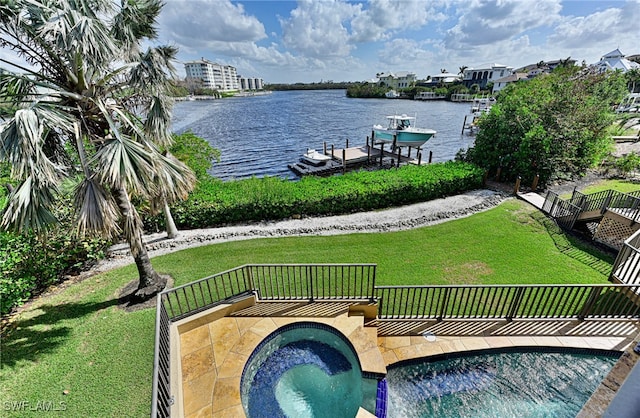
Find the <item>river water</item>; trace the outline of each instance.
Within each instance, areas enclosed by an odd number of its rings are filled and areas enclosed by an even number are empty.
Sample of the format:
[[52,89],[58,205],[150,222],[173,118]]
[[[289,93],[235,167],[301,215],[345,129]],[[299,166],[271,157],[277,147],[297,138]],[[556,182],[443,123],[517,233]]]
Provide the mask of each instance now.
[[221,151],[221,161],[213,164],[210,174],[224,180],[267,175],[293,179],[297,177],[286,166],[299,160],[300,156],[309,148],[321,150],[325,141],[329,149],[332,143],[337,148],[344,148],[347,138],[350,146],[360,146],[365,144],[374,124],[386,125],[385,116],[398,113],[417,117],[416,127],[435,129],[438,133],[423,146],[423,158],[428,158],[429,151],[433,151],[433,162],[452,160],[459,149],[469,147],[473,142],[473,137],[467,134],[461,135],[464,118],[469,112],[470,104],[444,101],[424,101],[377,99],[360,99],[346,98],[346,90],[319,90],[315,91],[277,91],[272,94],[261,96],[230,98],[210,101],[188,101],[175,103],[173,119],[173,132],[180,133],[189,130],[208,141],[211,145]]

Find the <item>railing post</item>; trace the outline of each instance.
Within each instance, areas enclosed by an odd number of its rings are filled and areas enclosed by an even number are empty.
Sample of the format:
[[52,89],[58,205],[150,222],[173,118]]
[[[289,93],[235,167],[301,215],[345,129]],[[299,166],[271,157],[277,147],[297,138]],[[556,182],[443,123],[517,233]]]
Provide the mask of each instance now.
[[306,267],[307,273],[307,280],[309,284],[309,293],[310,291],[309,297],[309,301],[312,302],[314,301],[314,283],[311,266],[307,265]]
[[602,287],[593,287],[587,300],[580,311],[578,315],[578,320],[582,321],[590,314],[599,297],[600,297]]
[[441,307],[440,312],[437,318],[438,323],[439,322],[443,320],[445,316],[446,309],[447,307],[451,289],[452,288],[448,287],[445,290],[444,294],[441,299]]
[[373,303],[375,302],[376,292],[376,269],[377,265],[373,264],[375,265],[369,267],[372,271],[373,279],[372,277],[372,282],[370,290],[370,302]]
[[518,287],[515,295],[507,312],[507,315],[505,319],[510,322],[512,321],[515,316],[521,302],[524,292],[525,288],[521,287]]

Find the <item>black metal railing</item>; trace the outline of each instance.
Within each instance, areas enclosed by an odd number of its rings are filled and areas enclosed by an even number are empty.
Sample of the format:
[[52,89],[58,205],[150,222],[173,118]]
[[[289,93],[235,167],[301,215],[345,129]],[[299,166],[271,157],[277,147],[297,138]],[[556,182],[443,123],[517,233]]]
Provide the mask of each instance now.
[[502,319],[506,320],[521,319],[567,319],[608,318],[637,318],[640,312],[640,305],[636,295],[640,285],[608,284],[599,285],[471,285],[449,286],[378,286],[378,320],[409,319]]
[[250,294],[254,291],[254,287],[246,270],[246,266],[242,266],[219,273],[172,289],[161,293],[160,296],[163,304],[167,310],[170,320],[175,321],[205,310],[238,296]]
[[152,390],[153,395],[151,413],[151,417],[165,418],[170,417],[170,407],[173,402],[170,389],[170,352],[169,317],[165,308],[161,301],[161,296],[158,294],[156,304],[156,330],[155,339],[154,362]]
[[229,299],[253,293],[260,300],[374,300],[376,264],[255,264],[241,266],[161,293],[162,300],[172,321],[179,319],[210,308]]
[[282,265],[265,264],[246,266],[258,300],[366,300],[373,301],[375,297],[375,280],[376,264],[342,264]]

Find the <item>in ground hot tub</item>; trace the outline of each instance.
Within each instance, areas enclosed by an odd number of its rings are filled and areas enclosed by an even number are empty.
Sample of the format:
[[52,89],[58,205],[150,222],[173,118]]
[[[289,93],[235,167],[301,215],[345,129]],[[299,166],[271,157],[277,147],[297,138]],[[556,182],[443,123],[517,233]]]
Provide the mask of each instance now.
[[360,363],[351,343],[337,330],[327,325],[309,322],[300,322],[281,327],[265,338],[252,353],[244,368],[241,383],[241,395],[243,407],[246,415],[251,418],[260,417],[342,417],[355,416],[361,406],[370,411],[375,412],[376,379],[363,379]]

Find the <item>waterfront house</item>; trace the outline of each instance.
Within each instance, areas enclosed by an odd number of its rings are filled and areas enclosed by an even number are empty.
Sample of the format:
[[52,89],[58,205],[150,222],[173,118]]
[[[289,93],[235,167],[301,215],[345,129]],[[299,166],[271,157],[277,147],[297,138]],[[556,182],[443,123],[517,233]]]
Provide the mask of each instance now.
[[525,73],[527,76],[527,78],[533,78],[539,75],[544,74],[550,73],[557,67],[562,64],[563,65],[573,66],[576,64],[576,60],[569,59],[562,59],[546,61],[541,61],[537,63],[530,64],[523,67],[518,68],[513,71],[513,73]]
[[633,69],[640,69],[640,64],[625,58],[625,56],[618,48],[602,56],[599,62],[591,65],[594,67],[601,73],[607,71],[612,71],[619,70],[623,72],[629,71]]
[[525,79],[525,80],[529,78],[528,73],[520,73],[516,72],[512,74],[505,77],[500,78],[494,81],[492,92],[494,94],[500,91],[506,87],[510,83]]
[[415,73],[405,71],[392,73],[390,72],[376,74],[378,82],[392,89],[397,90],[414,86],[417,78]]
[[461,81],[461,75],[445,72],[441,73],[435,75],[429,76],[426,81],[421,81],[416,85],[427,87],[435,87],[443,85],[448,85]]
[[480,89],[485,89],[488,83],[493,83],[497,80],[512,74],[513,72],[513,68],[502,64],[493,63],[491,64],[486,64],[479,67],[465,69],[462,80],[465,87],[469,88],[473,85],[477,84]]

